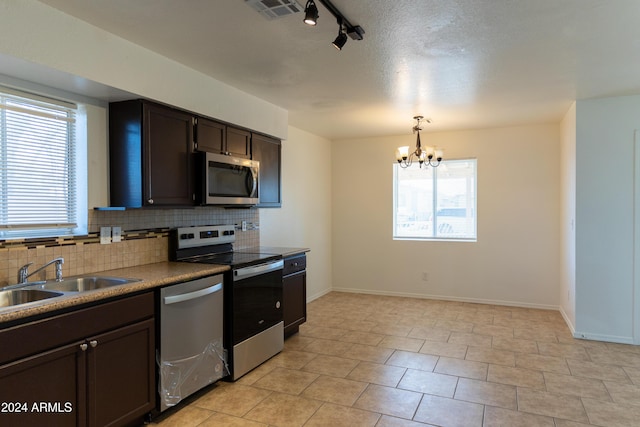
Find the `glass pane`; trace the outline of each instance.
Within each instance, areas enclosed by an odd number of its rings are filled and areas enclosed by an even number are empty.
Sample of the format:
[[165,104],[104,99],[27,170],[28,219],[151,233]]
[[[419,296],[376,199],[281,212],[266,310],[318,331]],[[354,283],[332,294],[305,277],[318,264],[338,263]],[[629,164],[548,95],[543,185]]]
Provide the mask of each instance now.
[[435,219],[435,231],[437,237],[448,238],[466,238],[475,237],[475,169],[473,161],[450,161],[440,165],[437,172],[437,209]]
[[220,196],[241,197],[251,197],[251,188],[250,184],[252,177],[250,168],[230,165],[213,162],[209,162],[208,171],[208,194],[212,197]]
[[415,165],[409,168],[404,169],[395,164],[397,173],[395,237],[420,237],[425,238],[434,236],[433,231],[433,172],[431,167],[422,169]]

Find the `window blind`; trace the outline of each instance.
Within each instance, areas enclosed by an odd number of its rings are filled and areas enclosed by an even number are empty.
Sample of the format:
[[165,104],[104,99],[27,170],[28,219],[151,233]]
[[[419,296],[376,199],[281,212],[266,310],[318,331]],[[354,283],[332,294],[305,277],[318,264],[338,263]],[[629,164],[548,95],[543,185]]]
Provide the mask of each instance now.
[[0,238],[54,236],[71,234],[77,225],[76,162],[76,137],[75,122],[76,106],[68,103],[17,92],[0,88]]

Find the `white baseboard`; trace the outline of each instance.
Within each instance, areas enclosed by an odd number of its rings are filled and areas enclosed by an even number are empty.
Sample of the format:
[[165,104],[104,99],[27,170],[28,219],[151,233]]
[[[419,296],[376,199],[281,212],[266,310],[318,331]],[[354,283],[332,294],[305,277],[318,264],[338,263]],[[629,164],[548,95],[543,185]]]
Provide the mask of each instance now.
[[465,298],[439,295],[417,294],[403,292],[381,291],[366,290],[354,288],[333,288],[332,291],[340,292],[379,295],[405,297],[451,301],[485,304],[508,306],[539,309],[559,311],[559,306],[539,304],[534,304],[522,302],[499,300],[492,300],[473,298]]
[[612,335],[596,334],[585,332],[576,331],[572,333],[574,338],[579,339],[608,342],[624,344],[629,344],[634,345],[633,337],[613,336]]
[[329,288],[322,291],[312,295],[311,296],[307,295],[307,303],[309,303],[331,292],[332,290],[333,289]]
[[576,331],[575,327],[566,313],[561,306],[559,310],[568,327],[573,337],[577,339],[581,339],[588,340],[609,342],[627,344],[634,344],[633,337],[613,336],[612,335],[596,334],[585,332]]
[[562,316],[570,330],[570,331],[575,338],[575,327],[571,321],[569,317],[563,309],[562,305],[561,307],[560,305],[559,310]]

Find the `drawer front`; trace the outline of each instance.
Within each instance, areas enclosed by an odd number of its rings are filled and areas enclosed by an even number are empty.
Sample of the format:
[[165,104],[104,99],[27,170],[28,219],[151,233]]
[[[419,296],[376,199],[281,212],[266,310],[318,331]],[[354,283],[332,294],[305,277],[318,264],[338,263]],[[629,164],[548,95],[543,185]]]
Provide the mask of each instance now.
[[305,253],[300,255],[293,256],[284,259],[284,267],[283,274],[284,276],[298,272],[306,269],[306,257]]
[[21,358],[57,347],[73,341],[79,341],[96,334],[154,316],[154,301],[153,292],[148,292],[144,294],[133,296],[110,302],[100,303],[94,306],[19,325],[0,331],[0,347],[3,351],[0,355],[0,364]]

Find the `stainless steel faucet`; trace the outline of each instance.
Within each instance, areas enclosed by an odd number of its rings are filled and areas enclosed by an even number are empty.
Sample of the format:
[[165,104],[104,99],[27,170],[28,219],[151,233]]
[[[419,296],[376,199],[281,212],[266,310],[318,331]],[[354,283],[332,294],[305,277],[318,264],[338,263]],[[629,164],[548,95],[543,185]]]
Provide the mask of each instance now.
[[55,280],[59,282],[63,280],[62,273],[62,266],[65,260],[61,257],[52,260],[48,262],[44,265],[32,273],[28,273],[28,269],[33,263],[33,261],[21,267],[18,272],[18,284],[22,284],[27,283],[27,279],[33,275],[43,270],[50,265],[55,263],[56,271],[56,278]]

